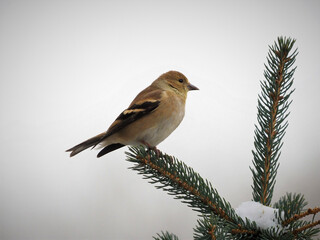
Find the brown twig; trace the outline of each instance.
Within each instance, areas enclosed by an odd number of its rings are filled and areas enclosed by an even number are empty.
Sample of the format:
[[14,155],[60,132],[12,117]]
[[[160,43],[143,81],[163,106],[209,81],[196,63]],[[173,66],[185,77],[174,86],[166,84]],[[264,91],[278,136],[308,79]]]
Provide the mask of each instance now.
[[243,229],[239,228],[240,229],[232,229],[231,233],[234,234],[249,234],[253,235],[257,234],[255,231]]
[[308,224],[300,228],[293,230],[292,234],[293,233],[295,235],[296,235],[305,230],[309,228],[313,227],[317,225],[320,225],[320,220],[317,221],[309,224]]
[[216,226],[215,225],[211,225],[211,227],[208,232],[210,235],[212,240],[216,240],[216,236],[215,236],[214,232],[216,228]]
[[302,218],[308,215],[313,215],[318,213],[319,211],[320,213],[320,208],[318,207],[317,207],[313,209],[310,208],[306,211],[299,214],[296,214],[292,217],[288,219],[281,224],[284,226],[286,226],[292,222]]

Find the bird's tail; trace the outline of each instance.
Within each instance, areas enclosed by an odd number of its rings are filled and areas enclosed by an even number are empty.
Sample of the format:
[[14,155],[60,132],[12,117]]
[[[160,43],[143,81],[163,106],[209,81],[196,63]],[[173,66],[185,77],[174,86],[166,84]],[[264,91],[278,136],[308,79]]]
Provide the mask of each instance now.
[[65,151],[67,152],[71,152],[70,155],[71,158],[73,156],[88,148],[93,147],[94,147],[101,142],[102,138],[104,137],[106,133],[104,132],[100,134],[85,141]]

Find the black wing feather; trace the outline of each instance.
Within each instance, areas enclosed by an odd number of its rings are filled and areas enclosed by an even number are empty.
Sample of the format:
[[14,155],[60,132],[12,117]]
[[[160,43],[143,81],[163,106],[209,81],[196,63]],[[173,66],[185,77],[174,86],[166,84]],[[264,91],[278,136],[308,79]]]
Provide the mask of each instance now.
[[124,145],[119,143],[115,144],[112,144],[105,147],[99,152],[97,156],[98,158],[106,154],[122,147],[126,145]]

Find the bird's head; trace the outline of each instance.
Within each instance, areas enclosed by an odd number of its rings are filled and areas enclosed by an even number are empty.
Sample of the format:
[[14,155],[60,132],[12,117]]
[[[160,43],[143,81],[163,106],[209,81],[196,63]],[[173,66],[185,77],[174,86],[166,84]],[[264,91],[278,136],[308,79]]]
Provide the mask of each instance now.
[[161,75],[161,76],[153,83],[164,90],[167,90],[176,92],[176,93],[186,97],[188,91],[193,90],[199,90],[198,88],[191,84],[185,76],[181,73],[177,71],[170,71]]

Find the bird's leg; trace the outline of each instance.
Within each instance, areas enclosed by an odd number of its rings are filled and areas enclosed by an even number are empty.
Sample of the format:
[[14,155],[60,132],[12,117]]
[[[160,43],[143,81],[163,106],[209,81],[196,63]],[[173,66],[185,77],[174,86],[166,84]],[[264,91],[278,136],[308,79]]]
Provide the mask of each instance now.
[[145,141],[141,141],[142,144],[146,146],[149,150],[152,150],[156,152],[157,157],[159,157],[161,152],[160,151],[156,146],[152,146],[146,142]]

